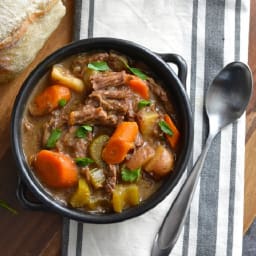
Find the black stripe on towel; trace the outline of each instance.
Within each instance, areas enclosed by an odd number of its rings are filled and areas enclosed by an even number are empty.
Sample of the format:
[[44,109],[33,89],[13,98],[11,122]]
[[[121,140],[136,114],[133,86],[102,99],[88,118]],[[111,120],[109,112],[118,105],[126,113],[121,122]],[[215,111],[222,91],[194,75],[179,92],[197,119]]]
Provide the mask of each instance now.
[[[212,144],[205,162],[201,176],[200,185],[199,205],[198,226],[198,236],[197,251],[196,255],[204,255],[211,256],[215,255],[216,246],[217,226],[218,200],[219,178],[220,144],[220,136],[217,136]],[[205,35],[205,67],[204,82],[205,92],[215,76],[223,66],[224,32],[225,4],[225,1],[213,0],[206,0],[206,12]],[[203,126],[203,138],[206,137],[207,127]],[[212,243],[203,243],[206,239]],[[208,122],[205,118],[205,124]]]
[[69,256],[67,255],[68,251],[69,235],[69,228],[70,222],[68,218],[64,217],[63,220],[62,227],[63,225],[62,230],[62,244],[61,255],[64,256]]
[[79,40],[80,38],[81,22],[81,12],[82,4],[82,0],[75,0],[74,7],[75,8],[74,13],[74,23],[75,25],[73,35],[73,40]]
[[[237,137],[237,123],[234,123],[232,127],[232,141],[231,162],[230,183],[229,205],[229,214],[228,225],[227,246],[227,255],[232,255],[233,247],[233,239],[234,231],[233,233],[234,219],[234,207],[236,183],[236,174],[237,168],[236,164],[237,164],[236,160],[237,144],[236,145]],[[235,13],[235,53],[234,51],[235,60],[239,60],[240,58],[240,44],[241,14],[241,0],[236,0]]]
[[[196,84],[196,80],[197,72],[196,74],[197,68],[197,31],[198,11],[198,0],[194,0],[193,2],[193,6],[192,27],[192,31],[191,58],[191,75],[190,84],[191,82],[190,89],[190,99],[192,110],[193,117],[194,117],[195,109],[195,98]],[[185,223],[184,230],[183,246],[182,250],[182,254],[183,256],[187,256],[188,254],[188,248],[189,244],[188,243],[189,237],[190,223],[189,218],[190,214],[188,212],[188,216]],[[193,160],[191,156],[187,169],[189,173],[192,168],[193,166]]]
[[94,0],[90,0],[89,3],[89,11],[88,26],[88,38],[94,37],[93,36],[94,20]]
[[81,256],[82,254],[82,247],[83,231],[83,224],[79,222],[77,228],[77,236],[76,251],[76,256]]

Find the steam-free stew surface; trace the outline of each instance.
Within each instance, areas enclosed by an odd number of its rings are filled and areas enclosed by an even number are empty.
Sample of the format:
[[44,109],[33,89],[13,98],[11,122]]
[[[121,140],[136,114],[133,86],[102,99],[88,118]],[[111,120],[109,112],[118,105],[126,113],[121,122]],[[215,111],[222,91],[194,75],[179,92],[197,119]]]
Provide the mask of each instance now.
[[153,77],[153,70],[150,70],[142,63],[115,52],[92,52],[73,56],[66,60],[53,66],[49,73],[40,80],[31,95],[23,118],[22,135],[24,152],[32,171],[44,187],[54,198],[71,207],[86,211],[105,212],[120,212],[129,207],[133,207],[139,204],[157,190],[163,181],[172,172],[177,157],[181,134],[176,122],[177,118],[172,105],[163,89]]

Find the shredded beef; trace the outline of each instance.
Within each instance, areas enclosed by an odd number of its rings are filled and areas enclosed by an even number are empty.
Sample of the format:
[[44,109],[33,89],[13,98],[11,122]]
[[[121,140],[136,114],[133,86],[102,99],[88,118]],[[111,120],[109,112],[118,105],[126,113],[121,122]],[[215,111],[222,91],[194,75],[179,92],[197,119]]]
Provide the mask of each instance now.
[[165,107],[168,113],[169,112],[174,112],[172,105],[171,105],[167,95],[163,88],[156,83],[152,78],[148,78],[148,86],[149,86],[151,91],[161,100]]
[[53,129],[60,127],[67,123],[68,119],[68,117],[67,113],[64,112],[62,108],[62,110],[56,109],[58,110],[53,111],[51,115],[51,117],[48,123],[49,123],[49,126]]
[[70,113],[69,122],[72,125],[79,124],[83,124],[87,122],[94,124],[106,125],[110,125],[111,126],[116,125],[118,121],[118,117],[115,115],[108,115],[106,111],[101,107],[96,107],[96,108],[90,105],[84,105],[83,107],[77,110]]
[[126,74],[125,71],[120,71],[122,72],[113,72],[97,73],[91,76],[90,81],[94,90],[97,90],[105,88],[111,86],[117,87],[118,86],[124,85],[125,83]]
[[92,92],[89,97],[92,98],[92,97],[96,97],[110,99],[124,99],[131,95],[131,94],[130,90],[124,89],[114,90],[115,89],[111,90],[97,90]]
[[106,191],[110,193],[112,193],[116,185],[117,181],[117,175],[118,167],[117,165],[113,165],[109,164],[107,170],[105,172],[106,178],[105,182],[105,186],[104,186]]
[[56,148],[57,148],[59,152],[63,152],[68,153],[74,157],[76,158],[79,157],[84,157],[87,153],[87,148],[89,143],[92,139],[92,133],[88,132],[86,137],[84,138],[77,138],[75,134],[78,127],[76,126],[71,126],[67,131],[63,131],[63,133],[61,137],[56,144]]
[[42,141],[42,145],[46,145],[47,143],[47,141],[51,133],[51,128],[49,124],[50,123],[45,123],[43,126],[43,132]]

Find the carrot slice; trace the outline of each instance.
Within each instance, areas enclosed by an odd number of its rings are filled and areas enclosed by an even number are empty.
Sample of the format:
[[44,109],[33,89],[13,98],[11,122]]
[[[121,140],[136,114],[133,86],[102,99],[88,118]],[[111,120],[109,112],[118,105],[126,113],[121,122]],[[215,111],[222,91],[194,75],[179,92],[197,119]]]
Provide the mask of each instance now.
[[180,138],[180,132],[172,120],[169,115],[165,114],[164,117],[165,122],[167,123],[171,130],[172,130],[173,134],[172,136],[165,134],[166,137],[168,141],[171,146],[171,147],[175,149],[176,148]]
[[35,99],[33,104],[30,109],[31,114],[37,116],[44,115],[49,113],[60,106],[60,101],[64,101],[66,102],[70,100],[71,96],[71,94],[70,89],[64,86],[58,85],[52,85],[43,90],[43,92],[38,95]]
[[133,148],[134,144],[132,143],[127,142],[123,140],[117,139],[112,139],[114,140],[110,140],[109,142],[103,150],[102,157],[104,161],[110,164],[117,164],[122,162],[127,154],[129,150]]
[[133,148],[134,147],[134,143],[138,134],[138,126],[136,122],[121,122],[117,127],[113,134],[104,148],[102,152],[102,159],[109,164],[117,164],[123,161],[129,150]]
[[55,152],[48,150],[41,150],[37,155],[35,159],[34,164],[35,170],[39,176],[42,182],[43,182],[50,187],[57,188],[62,188],[74,186],[78,181],[78,172],[77,167],[73,161],[70,157],[62,153]]
[[138,94],[144,99],[149,99],[149,88],[146,83],[147,82],[145,82],[139,78],[135,77],[133,78],[132,79],[127,81],[129,86],[134,92]]

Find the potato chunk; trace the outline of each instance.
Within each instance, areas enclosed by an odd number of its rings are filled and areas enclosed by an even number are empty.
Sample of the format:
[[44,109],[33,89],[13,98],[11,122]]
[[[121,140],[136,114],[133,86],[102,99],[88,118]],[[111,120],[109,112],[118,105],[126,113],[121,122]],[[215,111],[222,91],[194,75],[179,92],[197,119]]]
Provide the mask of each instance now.
[[144,136],[148,137],[153,135],[155,127],[159,118],[159,114],[156,112],[151,110],[149,111],[145,108],[141,110],[140,110],[138,114],[138,121],[140,130],[143,136]]
[[159,145],[156,149],[154,157],[150,159],[150,161],[146,164],[144,168],[147,172],[151,173],[156,177],[162,177],[166,175],[173,169],[174,163],[174,157],[172,153],[162,145]]
[[78,183],[78,187],[76,191],[75,191],[70,200],[70,205],[71,203],[72,207],[77,208],[86,206],[89,203],[90,199],[90,190],[88,185],[84,179],[80,178]]
[[53,81],[66,86],[75,91],[80,92],[84,91],[85,87],[84,82],[80,79],[76,77],[67,69],[63,66],[58,64],[55,64],[52,69],[51,76],[51,77]]
[[117,185],[114,190],[113,193],[112,202],[113,208],[115,212],[122,212],[123,209],[128,206],[134,206],[139,204],[140,199],[139,194],[139,190],[137,185],[135,184],[131,184],[129,185]]

